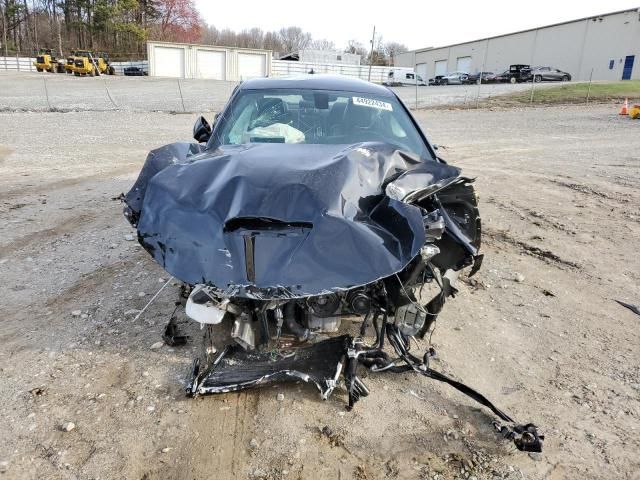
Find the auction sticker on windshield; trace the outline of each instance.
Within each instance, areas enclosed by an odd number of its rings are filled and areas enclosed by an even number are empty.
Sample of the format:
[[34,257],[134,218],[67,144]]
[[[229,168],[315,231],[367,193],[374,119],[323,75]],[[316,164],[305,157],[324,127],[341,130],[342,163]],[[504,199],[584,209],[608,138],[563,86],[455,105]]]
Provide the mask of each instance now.
[[386,102],[374,99],[361,97],[352,97],[353,103],[355,105],[364,106],[383,110],[392,111],[392,107],[391,103]]

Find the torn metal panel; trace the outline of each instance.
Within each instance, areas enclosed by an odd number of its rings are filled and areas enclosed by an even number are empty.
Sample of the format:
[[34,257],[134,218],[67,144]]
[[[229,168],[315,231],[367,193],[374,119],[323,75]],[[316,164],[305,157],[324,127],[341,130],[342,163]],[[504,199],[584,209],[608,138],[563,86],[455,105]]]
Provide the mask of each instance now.
[[327,399],[336,386],[343,367],[344,359],[350,340],[349,336],[339,336],[304,347],[283,353],[279,353],[274,356],[274,352],[247,352],[238,348],[230,348],[222,352],[207,372],[196,371],[186,390],[192,395],[230,392],[267,385],[272,383],[302,381],[316,385],[323,399]]
[[459,169],[435,162],[424,162],[387,144],[372,142],[354,145],[309,145],[257,144],[230,146],[193,157],[193,151],[181,144],[165,147],[170,151],[157,150],[150,156],[136,185],[126,200],[132,218],[136,219],[141,245],[170,273],[188,284],[207,283],[226,290],[229,296],[256,298],[297,298],[347,289],[373,282],[402,270],[418,253],[426,239],[421,208],[385,195],[385,188],[397,176],[416,168],[435,185],[453,182],[459,175]]

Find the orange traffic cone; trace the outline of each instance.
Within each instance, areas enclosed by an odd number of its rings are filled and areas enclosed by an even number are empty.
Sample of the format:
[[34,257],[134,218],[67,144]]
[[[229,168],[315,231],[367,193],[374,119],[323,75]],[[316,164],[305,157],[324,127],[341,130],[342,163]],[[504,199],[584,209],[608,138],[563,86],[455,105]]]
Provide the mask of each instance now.
[[625,98],[625,101],[619,113],[619,115],[628,115],[628,110],[629,106],[628,102],[628,98]]

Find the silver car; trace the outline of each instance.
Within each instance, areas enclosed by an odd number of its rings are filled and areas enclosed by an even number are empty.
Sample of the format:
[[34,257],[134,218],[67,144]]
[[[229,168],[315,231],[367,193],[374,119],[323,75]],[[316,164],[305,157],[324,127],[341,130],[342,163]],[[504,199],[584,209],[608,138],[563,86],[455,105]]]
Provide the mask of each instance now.
[[570,81],[572,77],[569,73],[560,70],[552,67],[539,66],[531,69],[531,77],[534,82],[549,81]]
[[441,85],[451,85],[455,84],[457,85],[461,85],[467,82],[468,78],[468,72],[459,72],[457,71],[449,73],[441,79]]

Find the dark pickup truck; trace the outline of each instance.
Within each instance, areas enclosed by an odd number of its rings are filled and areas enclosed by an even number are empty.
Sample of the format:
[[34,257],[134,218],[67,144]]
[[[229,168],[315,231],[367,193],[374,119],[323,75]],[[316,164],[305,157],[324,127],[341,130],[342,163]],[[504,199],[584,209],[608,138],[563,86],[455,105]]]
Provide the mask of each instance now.
[[530,65],[520,64],[514,64],[510,66],[507,75],[506,81],[513,84],[517,83],[521,83],[531,81],[532,76],[531,73],[531,69]]

